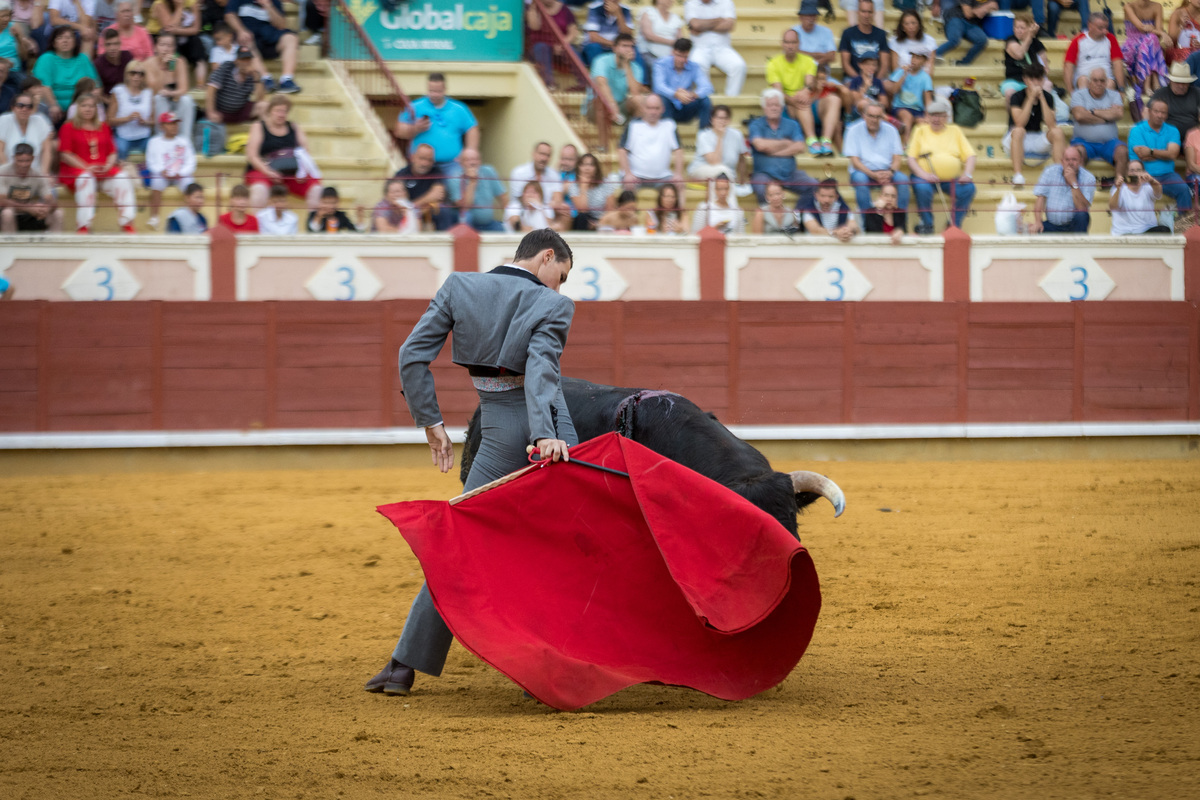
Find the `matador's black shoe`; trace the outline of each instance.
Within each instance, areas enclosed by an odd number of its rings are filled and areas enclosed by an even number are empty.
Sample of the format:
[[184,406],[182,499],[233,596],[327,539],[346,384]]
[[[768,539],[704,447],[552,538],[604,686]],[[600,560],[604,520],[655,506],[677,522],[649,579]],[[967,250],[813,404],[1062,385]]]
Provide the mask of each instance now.
[[364,687],[365,691],[373,693],[382,693],[394,696],[405,696],[409,695],[415,679],[415,673],[413,669],[392,659],[386,667],[368,681]]

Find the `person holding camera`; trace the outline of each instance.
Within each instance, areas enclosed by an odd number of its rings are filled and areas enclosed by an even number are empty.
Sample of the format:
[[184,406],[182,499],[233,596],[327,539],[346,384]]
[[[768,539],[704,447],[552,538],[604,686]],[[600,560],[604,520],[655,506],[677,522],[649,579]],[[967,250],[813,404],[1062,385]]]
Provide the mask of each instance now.
[[1116,235],[1129,235],[1171,233],[1170,228],[1159,224],[1155,212],[1155,202],[1162,197],[1163,187],[1155,177],[1147,173],[1140,161],[1131,161],[1127,178],[1116,176],[1109,200],[1109,208],[1112,213],[1111,234]]

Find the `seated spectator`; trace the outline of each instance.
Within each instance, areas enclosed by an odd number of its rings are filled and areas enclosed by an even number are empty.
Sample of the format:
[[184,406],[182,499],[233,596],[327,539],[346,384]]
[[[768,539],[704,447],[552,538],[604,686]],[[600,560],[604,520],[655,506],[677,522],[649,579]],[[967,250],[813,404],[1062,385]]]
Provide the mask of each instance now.
[[636,41],[636,48],[643,61],[648,64],[652,64],[658,60],[670,56],[674,42],[681,37],[684,24],[683,19],[673,11],[674,0],[656,0],[643,10],[638,19]]
[[531,180],[538,180],[543,190],[545,203],[555,208],[561,200],[563,193],[563,188],[560,174],[549,165],[554,151],[549,143],[544,141],[536,143],[532,155],[532,160],[513,168],[510,173],[509,199],[517,199],[521,196],[525,183]]
[[507,204],[506,187],[492,166],[482,163],[478,151],[467,147],[460,155],[460,170],[458,175],[445,179],[449,201],[458,209],[460,222],[480,232],[500,232],[504,230],[503,223],[496,215],[497,210],[502,212]]
[[212,123],[241,123],[257,119],[265,109],[262,100],[264,89],[258,74],[253,68],[255,57],[250,48],[240,47],[235,61],[225,63],[213,71],[206,85],[206,103],[205,118]]
[[633,19],[631,10],[617,0],[596,0],[589,5],[586,19],[583,26],[586,41],[580,53],[585,66],[590,67],[591,62],[602,53],[611,51],[616,36],[621,33],[633,34]]
[[641,186],[650,186],[656,188],[670,181],[683,185],[683,155],[674,120],[662,118],[663,100],[657,95],[649,95],[643,105],[643,117],[629,122],[619,143],[618,157],[622,181],[625,188],[631,190]]
[[51,179],[34,166],[35,156],[33,147],[26,143],[16,144],[11,162],[0,166],[0,233],[30,232],[61,232],[62,212],[59,208]]
[[910,138],[908,149],[908,159],[921,222],[914,232],[920,235],[928,235],[934,232],[932,206],[935,187],[943,194],[942,203],[946,203],[944,194],[948,194],[954,210],[952,224],[960,228],[977,190],[972,181],[976,158],[974,148],[957,125],[949,124],[951,109],[949,102],[938,99],[929,104],[927,111],[928,125],[917,126]]
[[[210,72],[215,70],[224,63],[236,61],[238,48],[232,29],[221,20],[212,30],[211,35],[213,42],[208,54]],[[256,65],[254,69],[258,69],[260,74],[266,72]]]
[[[358,233],[358,228],[343,211],[338,208],[340,197],[336,188],[331,186],[322,189],[318,207],[309,213],[306,227],[309,233]],[[361,208],[359,221],[361,225]]]
[[10,63],[10,68],[18,73],[23,72],[25,61],[34,57],[38,52],[37,45],[20,26],[14,20],[13,9],[11,0],[0,0],[0,58],[7,59]]
[[931,54],[938,48],[937,40],[925,31],[920,15],[916,10],[909,9],[902,12],[895,31],[888,39],[888,46],[894,57],[893,69],[902,69],[908,67],[913,51],[920,50],[926,54],[925,69],[932,78],[934,74],[934,60]]
[[782,93],[789,116],[800,123],[809,152],[816,156],[833,155],[832,143],[828,135],[818,140],[814,108],[822,124],[822,132],[828,132],[835,129],[841,117],[842,100],[839,94],[833,93],[822,96],[816,90],[818,67],[813,59],[799,52],[799,36],[794,29],[787,29],[782,36],[782,53],[773,57],[768,62],[766,70],[767,84]]
[[[1103,68],[1109,81],[1109,87],[1126,93],[1126,79],[1122,52],[1115,36],[1109,32],[1107,18],[1103,13],[1095,12],[1089,16],[1086,30],[1078,35],[1070,42],[1065,56],[1063,69],[1064,85],[1069,92],[1084,86],[1092,69]],[[1131,89],[1126,97],[1131,103],[1134,99]]]
[[33,113],[37,102],[32,94],[27,91],[17,95],[12,105],[12,111],[0,115],[0,164],[8,163],[16,147],[21,144],[28,144],[33,148],[35,164],[43,175],[52,175],[50,168],[54,153],[54,127],[43,115]]
[[557,169],[562,181],[574,180],[576,174],[576,168],[579,157],[578,151],[574,144],[566,143],[560,148],[559,153]]
[[[600,54],[592,62],[590,72],[598,93],[617,114],[614,121],[619,125],[624,125],[627,118],[640,116],[646,77],[641,65],[637,60],[632,37],[627,34],[618,34],[610,52]],[[583,113],[587,114],[593,99],[590,88],[585,100]],[[592,114],[597,114],[600,104],[596,103]]]
[[258,221],[256,217],[248,213],[250,202],[250,189],[243,184],[238,184],[232,188],[229,201],[230,210],[218,218],[218,224],[236,234],[259,233]]
[[690,59],[706,74],[714,65],[726,75],[725,92],[726,96],[737,96],[741,93],[747,71],[746,62],[733,46],[731,32],[736,25],[736,9],[732,0],[685,0],[683,17],[695,47]]
[[0,57],[0,113],[7,113],[11,108],[11,103],[20,89],[21,81],[17,73],[12,72],[13,62],[7,58]]
[[860,210],[862,219],[863,231],[867,233],[880,233],[889,235],[893,244],[898,244],[907,230],[907,212],[898,205],[899,201],[898,188],[896,184],[888,184],[881,187],[879,194],[871,207]]
[[[297,34],[289,29],[283,10],[281,0],[229,0],[226,7],[225,22],[233,29],[240,47],[255,48],[264,60],[281,59],[281,77],[277,90],[285,94],[300,92],[302,88],[294,82],[294,76],[299,40]],[[270,73],[263,73],[262,80],[265,89],[269,94],[277,89]]]
[[1186,138],[1189,132],[1196,127],[1200,113],[1200,87],[1194,84],[1197,79],[1189,70],[1186,65],[1177,63],[1171,66],[1167,86],[1156,91],[1151,99],[1167,102],[1168,112],[1166,123],[1176,128],[1182,138]]
[[712,110],[711,127],[702,130],[697,134],[695,157],[686,170],[689,178],[708,179],[723,174],[742,185],[737,189],[738,197],[749,193],[747,156],[750,150],[741,131],[730,126],[732,112],[728,106],[718,105]]
[[[153,42],[147,29],[135,23],[134,0],[120,0],[116,7],[116,22],[104,30],[117,30],[120,41],[120,49],[130,52],[135,60],[142,61],[148,60],[153,53]],[[100,46],[100,52],[102,55],[107,39],[101,39]]]
[[1071,146],[1064,151],[1061,164],[1051,164],[1045,168],[1034,192],[1036,198],[1032,221],[1029,229],[1029,233],[1086,233],[1090,225],[1090,208],[1096,192],[1096,179],[1083,166],[1082,148]]
[[156,117],[166,113],[173,113],[180,118],[180,134],[191,140],[195,114],[195,103],[189,95],[190,80],[187,62],[175,52],[175,37],[169,33],[162,33],[155,43],[153,58],[146,62],[147,81],[155,93],[154,104],[154,113]]
[[1087,87],[1075,90],[1071,96],[1071,113],[1074,124],[1074,136],[1070,143],[1084,149],[1084,163],[1093,158],[1099,158],[1115,166],[1116,175],[1125,176],[1128,164],[1128,147],[1120,140],[1117,122],[1124,117],[1124,105],[1120,94],[1107,87],[1107,77],[1102,69],[1092,69]]
[[435,171],[434,154],[433,148],[428,144],[422,144],[412,150],[408,164],[393,176],[403,179],[408,197],[421,217],[423,229],[441,231],[448,230],[458,223],[460,214],[458,209],[447,202],[445,182],[440,174]]
[[727,176],[722,175],[710,180],[709,199],[698,206],[693,214],[691,228],[694,234],[710,226],[727,235],[739,235],[745,233],[745,216],[743,211],[732,197],[731,183]]
[[150,139],[146,151],[146,167],[150,174],[150,213],[149,226],[157,230],[163,190],[173,184],[183,193],[192,182],[196,167],[196,156],[193,143],[180,134],[180,123],[178,117],[169,111],[159,116],[158,122],[161,132]]
[[539,11],[539,5],[545,15],[554,21],[568,43],[574,42],[578,34],[576,19],[571,9],[559,0],[533,0],[526,5],[525,16],[525,37],[526,57],[538,66],[543,81],[549,89],[556,89],[555,70],[555,61],[565,59],[562,43],[544,20],[543,13]]
[[1200,189],[1200,126],[1191,130],[1184,141],[1184,155],[1187,168],[1187,180],[1191,193],[1195,196],[1197,189]]
[[66,27],[74,33],[74,44],[76,52],[82,52],[90,58],[96,48],[98,31],[107,27],[95,15],[95,0],[51,0],[46,4],[47,20],[52,29],[49,38],[47,52],[53,51],[56,47],[55,42],[59,28]]
[[142,62],[134,59],[126,67],[125,82],[114,87],[110,98],[107,119],[112,128],[120,161],[127,161],[132,150],[145,153],[150,138],[153,133],[153,93],[146,85],[146,71]]
[[1152,99],[1148,107],[1147,119],[1137,124],[1130,132],[1128,141],[1132,158],[1140,162],[1146,174],[1160,183],[1163,191],[1175,201],[1178,211],[1188,212],[1192,206],[1191,192],[1187,184],[1175,171],[1175,160],[1180,154],[1181,142],[1178,130],[1167,122],[1167,102],[1160,99]]
[[1003,150],[1010,155],[1014,173],[1012,179],[1014,185],[1024,185],[1023,168],[1026,156],[1042,161],[1051,156],[1055,162],[1059,161],[1067,142],[1064,133],[1057,125],[1054,98],[1053,94],[1043,89],[1044,67],[1037,63],[1027,66],[1025,73],[1026,88],[1014,93],[1009,99],[1009,129],[1002,141]]
[[46,3],[36,0],[11,0],[13,35],[20,45],[23,39],[24,53],[22,57],[27,61],[35,58],[42,51],[52,29]]
[[268,197],[269,187],[273,184],[283,183],[293,195],[304,198],[310,210],[316,208],[321,196],[321,182],[307,151],[307,139],[302,128],[288,119],[292,106],[291,100],[284,95],[274,95],[267,102],[266,110],[262,118],[251,125],[246,146],[247,168],[244,179],[250,188],[251,206],[256,209],[264,208]]
[[884,83],[885,89],[892,98],[892,109],[902,126],[902,135],[905,142],[915,123],[923,118],[926,105],[934,99],[932,79],[923,67],[929,55],[920,50],[913,50],[910,55],[910,62],[908,67],[896,70]]
[[783,233],[789,235],[804,231],[802,220],[803,214],[794,208],[790,209],[784,206],[785,193],[781,183],[773,180],[768,182],[765,190],[766,204],[756,209],[751,231],[756,234]]
[[683,37],[675,42],[671,56],[655,62],[653,69],[652,89],[661,100],[664,111],[662,117],[680,124],[699,118],[699,130],[710,126],[712,86],[705,70],[689,58],[692,47],[691,41]]
[[609,200],[618,183],[605,180],[599,160],[593,155],[589,153],[580,157],[577,166],[575,179],[564,185],[565,195],[577,213],[572,222],[572,229],[582,231],[596,230],[599,220],[608,209]]
[[630,190],[624,190],[618,195],[615,208],[605,213],[599,220],[597,229],[602,232],[631,232],[638,222],[637,203],[637,194]]
[[820,25],[816,22],[819,11],[817,0],[802,0],[798,13],[799,23],[791,29],[799,35],[799,51],[813,59],[822,70],[827,73],[831,65],[838,61],[837,45],[832,32],[828,27]]
[[100,121],[95,98],[90,95],[82,95],[79,100],[75,119],[65,123],[60,130],[60,159],[59,182],[74,192],[76,207],[76,228],[79,233],[88,233],[95,213],[96,193],[101,190],[114,199],[118,208],[120,225],[126,233],[135,233],[132,222],[136,214],[136,199],[133,181],[121,171],[116,148],[108,125]]
[[970,65],[986,47],[989,40],[982,27],[983,20],[993,11],[999,9],[996,0],[943,0],[942,13],[945,29],[946,41],[935,50],[935,58],[942,59],[959,45],[964,38],[972,44],[964,58],[952,63],[956,65]]
[[1080,19],[1079,28],[1080,32],[1085,28],[1089,14],[1088,0],[1046,0],[1047,6],[1046,30],[1048,35],[1056,38],[1058,34],[1058,23],[1064,10],[1076,11]]
[[107,100],[97,82],[89,78],[83,78],[76,84],[71,103],[67,110],[66,117],[69,120],[74,118],[79,98],[86,94],[96,98],[100,121],[108,122],[108,115],[106,109]]
[[864,56],[870,55],[876,57],[879,62],[880,73],[886,75],[891,73],[891,56],[886,32],[872,24],[875,6],[873,0],[858,0],[858,21],[856,25],[848,26],[843,32],[839,46],[844,76],[847,78],[859,76],[858,63]]
[[765,202],[765,188],[768,181],[776,180],[788,191],[798,195],[797,208],[812,208],[812,191],[817,182],[796,166],[795,156],[805,151],[802,132],[798,123],[783,116],[783,104],[782,93],[777,90],[768,88],[763,93],[761,103],[764,115],[753,120],[749,127],[749,139],[753,156],[753,168],[752,183],[760,205]]
[[175,53],[192,65],[197,85],[202,85],[206,82],[209,59],[207,50],[201,38],[201,20],[196,8],[197,3],[204,0],[154,0],[150,8],[146,28],[153,35],[171,34],[174,38]]
[[825,235],[832,236],[844,243],[850,241],[859,231],[859,224],[856,216],[840,196],[836,178],[828,178],[820,182],[815,191],[815,205],[812,211],[804,211],[803,220],[806,231],[812,235]]
[[504,211],[505,223],[509,231],[519,233],[548,228],[555,230],[561,230],[554,208],[545,203],[542,188],[537,180],[532,180],[524,184],[520,197],[512,200]]
[[132,53],[120,49],[120,34],[116,29],[110,28],[103,33],[104,45],[100,54],[93,59],[93,65],[105,95],[111,94],[113,87],[124,81],[126,66],[134,59]]
[[410,108],[400,115],[394,131],[397,138],[411,141],[410,150],[426,143],[433,148],[437,172],[442,175],[449,175],[449,166],[455,162],[464,147],[477,150],[479,146],[480,132],[476,118],[465,104],[446,95],[446,82],[443,74],[434,72],[427,77],[427,95],[413,102]]
[[[844,11],[847,22],[847,27],[853,27],[859,25],[862,18],[859,13],[857,0],[839,0],[839,7]],[[884,23],[884,12],[882,4],[874,9],[873,14],[866,18],[867,21],[873,21],[877,27],[882,27]],[[831,8],[827,15],[827,19],[833,17]],[[828,7],[831,5],[827,0],[822,4]],[[901,5],[897,5],[898,9],[903,4],[903,0]]]
[[372,210],[371,232],[408,235],[420,232],[421,221],[420,214],[408,199],[404,180],[399,178],[391,178],[385,184],[384,196]]
[[[1006,40],[1004,58],[1005,78],[999,86],[1007,104],[1013,93],[1025,88],[1024,70],[1033,63],[1040,63],[1045,69],[1049,64],[1044,44],[1036,37],[1039,29],[1030,12],[1020,12],[1014,16],[1014,33]],[[1042,87],[1048,90],[1053,88],[1047,79]]]
[[1169,37],[1175,44],[1165,54],[1168,64],[1180,61],[1190,61],[1191,56],[1200,51],[1200,0],[1183,0],[1179,7],[1171,14],[1168,26]]
[[205,200],[203,187],[199,184],[193,183],[186,185],[183,194],[184,206],[171,213],[167,218],[165,232],[171,234],[202,234],[208,230],[208,223],[202,212]]
[[271,186],[269,194],[269,206],[259,211],[255,216],[258,223],[259,233],[265,235],[298,235],[299,225],[297,214],[288,207],[290,195],[286,187],[281,184],[276,184]]
[[890,110],[892,100],[888,93],[884,81],[878,77],[878,59],[868,56],[859,61],[859,75],[846,81],[844,93],[848,110],[847,124],[852,123],[861,118],[867,105],[873,101],[879,103],[886,111]]
[[51,119],[57,123],[65,118],[65,109],[69,106],[76,83],[83,78],[90,78],[98,81],[98,76],[89,58],[80,52],[79,42],[74,29],[66,25],[55,28],[51,36],[51,50],[42,54],[38,59],[32,73],[49,91],[42,96],[48,104]]
[[896,186],[899,208],[907,209],[909,194],[909,180],[902,170],[905,152],[898,132],[892,124],[886,121],[883,109],[878,103],[870,103],[866,108],[863,119],[847,128],[844,153],[849,159],[849,174],[851,182],[855,189],[857,207],[864,212],[873,206],[870,193],[872,187]]
[[1163,186],[1151,175],[1145,172],[1140,161],[1131,161],[1127,179],[1117,176],[1110,194],[1109,207],[1111,214],[1111,235],[1132,235],[1170,233],[1171,227],[1159,224],[1155,210],[1155,202],[1163,196]]
[[648,233],[675,234],[686,234],[688,230],[688,224],[686,218],[686,211],[681,202],[678,188],[673,184],[664,184],[659,190],[656,200],[655,208],[645,211],[645,227]]
[[1143,101],[1156,90],[1166,86],[1168,74],[1163,48],[1171,44],[1163,25],[1163,6],[1153,0],[1133,0],[1124,5],[1125,40],[1122,46],[1122,54],[1130,82],[1135,90],[1135,95]]

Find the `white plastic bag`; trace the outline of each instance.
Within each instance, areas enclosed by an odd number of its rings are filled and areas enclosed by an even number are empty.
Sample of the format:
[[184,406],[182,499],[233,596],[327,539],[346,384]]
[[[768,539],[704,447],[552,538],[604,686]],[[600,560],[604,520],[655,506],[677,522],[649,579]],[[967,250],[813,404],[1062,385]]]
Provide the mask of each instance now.
[[1013,236],[1019,235],[1025,204],[1018,201],[1014,193],[1008,191],[1003,197],[995,213],[995,230],[998,235]]

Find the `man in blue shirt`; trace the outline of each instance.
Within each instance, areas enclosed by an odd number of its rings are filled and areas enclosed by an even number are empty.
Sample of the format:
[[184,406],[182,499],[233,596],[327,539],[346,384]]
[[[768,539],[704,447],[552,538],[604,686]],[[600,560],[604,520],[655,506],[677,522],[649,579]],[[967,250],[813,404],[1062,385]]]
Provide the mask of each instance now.
[[460,155],[460,175],[445,180],[449,199],[461,214],[460,221],[481,232],[504,232],[503,224],[496,216],[496,209],[503,210],[507,202],[505,184],[500,180],[492,165],[481,164],[480,154],[472,148],[464,148]]
[[704,69],[688,59],[693,44],[688,38],[680,38],[674,42],[672,55],[654,62],[652,90],[662,98],[665,118],[672,119],[678,124],[699,118],[699,130],[710,127],[712,85]]
[[477,120],[464,103],[445,96],[445,76],[441,73],[431,73],[427,80],[427,96],[413,102],[411,108],[400,115],[394,131],[397,138],[411,140],[410,151],[422,144],[428,144],[434,149],[436,170],[440,174],[454,173],[450,166],[464,149],[478,149],[480,135]]
[[857,206],[862,212],[872,208],[871,189],[890,183],[896,186],[898,198],[897,205],[901,210],[906,209],[909,196],[909,179],[901,170],[904,158],[904,150],[899,133],[895,127],[886,121],[883,107],[876,100],[870,100],[864,109],[863,118],[847,127],[843,147],[843,154],[849,158],[849,176],[855,189]]
[[798,10],[799,24],[792,28],[800,36],[799,51],[814,59],[818,65],[827,71],[838,58],[837,45],[830,29],[816,23],[819,10],[817,0],[803,0]]
[[1178,130],[1166,122],[1168,114],[1168,104],[1163,99],[1152,99],[1149,105],[1146,119],[1139,123],[1130,131],[1128,142],[1131,160],[1141,161],[1146,172],[1159,180],[1165,193],[1174,199],[1179,211],[1189,211],[1192,205],[1191,193],[1186,183],[1175,171],[1175,160],[1179,154],[1181,143]]
[[581,53],[584,64],[590,67],[592,60],[602,53],[611,51],[616,36],[621,33],[633,35],[633,16],[631,10],[617,0],[596,0],[589,5],[587,17],[583,26],[586,42]]
[[753,120],[749,127],[749,140],[753,155],[753,172],[752,181],[759,204],[765,203],[766,184],[771,180],[779,181],[784,189],[798,195],[797,209],[812,210],[814,189],[818,182],[803,171],[796,168],[795,157],[798,153],[806,152],[803,133],[797,122],[783,116],[783,95],[779,90],[771,88],[764,91],[761,103],[765,115]]
[[281,78],[277,89],[271,74],[264,74],[261,79],[265,92],[295,93],[301,91],[294,78],[299,42],[297,34],[289,29],[283,10],[281,0],[228,0],[225,10],[224,20],[234,32],[240,46],[250,48],[256,47],[263,60],[281,59]]
[[[617,111],[616,124],[623,125],[627,118],[640,117],[643,87],[646,82],[643,66],[637,61],[633,36],[618,33],[611,52],[601,54],[592,61],[590,72],[598,91]],[[584,105],[589,106],[593,100],[590,89]]]
[[1030,233],[1087,233],[1090,223],[1090,207],[1096,192],[1096,180],[1083,166],[1083,156],[1086,152],[1083,147],[1072,145],[1065,149],[1061,164],[1052,164],[1046,167],[1034,191],[1036,200]]

